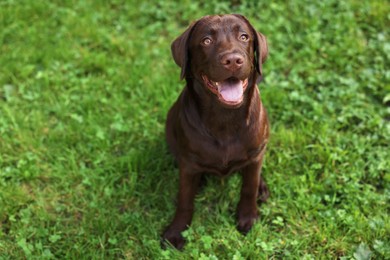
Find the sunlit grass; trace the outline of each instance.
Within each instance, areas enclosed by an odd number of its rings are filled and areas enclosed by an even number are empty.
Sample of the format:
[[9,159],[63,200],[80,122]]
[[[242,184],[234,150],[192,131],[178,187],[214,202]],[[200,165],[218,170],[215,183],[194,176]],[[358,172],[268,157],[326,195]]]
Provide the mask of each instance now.
[[[66,1],[62,2],[24,1],[1,1],[0,6],[0,259],[86,258],[91,259],[287,259],[387,258],[390,254],[390,226],[389,211],[390,181],[388,108],[390,87],[389,4],[384,1],[328,1],[317,2],[305,1],[291,1],[284,3],[240,3],[236,1],[177,2]],[[179,81],[179,72],[170,55],[170,43],[195,19],[211,13],[242,13],[268,38],[270,54],[264,67],[265,79],[259,87],[272,124],[272,134],[264,166],[264,175],[272,195],[261,208],[261,218],[246,238],[236,231],[234,213],[239,194],[240,180],[238,174],[227,179],[208,178],[208,185],[197,195],[193,225],[185,234],[188,242],[183,252],[160,249],[160,235],[174,213],[178,176],[173,159],[168,153],[164,138],[165,115],[185,84]]]

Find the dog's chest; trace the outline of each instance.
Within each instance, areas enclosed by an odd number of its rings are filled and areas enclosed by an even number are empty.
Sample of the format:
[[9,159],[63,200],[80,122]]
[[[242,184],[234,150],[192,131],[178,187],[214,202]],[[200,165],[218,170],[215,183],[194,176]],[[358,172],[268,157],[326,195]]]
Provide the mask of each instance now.
[[197,153],[198,160],[198,165],[202,170],[224,176],[234,171],[238,170],[250,162],[257,147],[252,148],[248,148],[240,138],[237,137],[230,140],[219,141],[221,140],[213,140],[212,142],[204,143],[199,143],[199,149]]
[[240,161],[248,159],[246,155],[246,151],[242,145],[238,142],[231,142],[231,143],[220,145],[220,144],[216,147],[218,158],[216,158],[220,161],[220,165],[222,168],[226,168],[231,164]]

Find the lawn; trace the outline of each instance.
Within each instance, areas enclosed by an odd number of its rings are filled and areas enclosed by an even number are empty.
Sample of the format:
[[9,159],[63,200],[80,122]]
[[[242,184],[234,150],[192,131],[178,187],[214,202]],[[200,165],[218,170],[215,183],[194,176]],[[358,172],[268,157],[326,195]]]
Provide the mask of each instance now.
[[[390,259],[390,16],[390,3],[384,0],[359,1],[355,0],[293,1],[160,1],[45,1],[1,0],[0,5],[0,259],[358,259]],[[257,29],[267,36],[270,54],[263,68],[265,79],[259,86],[271,121],[272,133],[265,160],[264,174],[272,196],[260,208],[261,218],[245,238],[236,229],[234,215],[241,182],[239,174],[223,179],[209,176],[207,186],[196,197],[196,211],[191,228],[184,233],[188,243],[183,251],[160,249],[160,235],[173,216],[178,182],[178,171],[165,143],[164,130],[166,113],[186,83],[179,80],[180,69],[175,65],[170,53],[170,43],[194,20],[211,13],[239,13],[245,15]]]

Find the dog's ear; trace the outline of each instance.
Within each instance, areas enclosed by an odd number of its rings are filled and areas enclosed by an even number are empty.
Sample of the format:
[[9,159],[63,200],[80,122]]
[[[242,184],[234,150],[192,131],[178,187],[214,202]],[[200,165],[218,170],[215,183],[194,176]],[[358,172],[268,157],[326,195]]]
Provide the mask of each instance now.
[[259,74],[262,76],[262,64],[266,61],[268,54],[268,47],[266,39],[266,37],[262,34],[254,30],[255,36],[256,34],[255,45],[255,55],[256,59],[255,62],[256,68]]
[[245,21],[251,29],[254,36],[255,37],[254,41],[254,45],[255,65],[257,71],[262,77],[262,64],[266,61],[268,54],[268,47],[266,39],[266,37],[262,34],[256,31],[252,25],[250,23],[247,18],[242,15],[238,14],[233,14],[236,16]]
[[180,67],[181,67],[181,74],[180,79],[183,79],[186,75],[187,67],[189,66],[188,43],[191,36],[192,31],[196,24],[196,22],[194,22],[187,28],[185,32],[184,32],[172,42],[171,47],[171,49],[172,55],[176,64]]

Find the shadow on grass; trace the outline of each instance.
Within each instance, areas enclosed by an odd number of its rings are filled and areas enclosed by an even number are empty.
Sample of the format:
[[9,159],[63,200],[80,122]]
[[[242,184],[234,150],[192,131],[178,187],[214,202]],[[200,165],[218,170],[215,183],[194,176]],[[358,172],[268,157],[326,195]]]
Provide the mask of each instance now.
[[136,178],[129,178],[133,179],[134,190],[129,193],[130,200],[134,200],[134,207],[126,209],[124,214],[128,214],[132,220],[131,223],[132,228],[130,230],[132,239],[137,240],[137,244],[141,244],[147,247],[152,246],[155,250],[157,244],[159,249],[160,235],[165,227],[169,222],[174,214],[176,197],[178,182],[178,170],[174,158],[170,153],[166,144],[165,139],[162,137],[154,142],[150,142],[143,144],[145,148],[134,151],[129,167],[126,172],[131,176],[135,174]]

